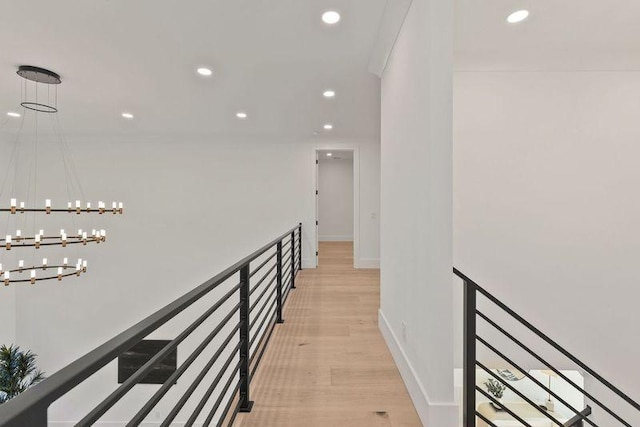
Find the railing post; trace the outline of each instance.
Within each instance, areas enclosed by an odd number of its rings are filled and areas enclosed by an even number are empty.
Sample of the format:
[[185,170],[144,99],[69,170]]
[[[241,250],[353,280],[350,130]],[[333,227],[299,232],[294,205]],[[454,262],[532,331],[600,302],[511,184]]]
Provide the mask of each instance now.
[[475,285],[464,280],[463,284],[464,288],[464,358],[463,362],[464,366],[463,381],[463,419],[464,427],[476,427],[476,370],[475,366],[476,360],[476,291]]
[[302,268],[302,223],[299,223],[298,230],[298,271],[303,269]]
[[295,231],[294,229],[291,233],[291,288],[295,290],[295,253]]
[[240,269],[240,300],[241,304],[240,309],[240,359],[240,386],[239,390],[240,394],[240,412],[251,412],[253,403],[250,399],[250,380],[249,353],[250,355],[249,340],[250,329],[249,322],[249,315],[250,305],[249,301],[250,279],[250,271],[249,262]]
[[276,292],[277,316],[276,323],[284,323],[284,319],[282,317],[282,262],[282,241],[277,242],[277,287]]

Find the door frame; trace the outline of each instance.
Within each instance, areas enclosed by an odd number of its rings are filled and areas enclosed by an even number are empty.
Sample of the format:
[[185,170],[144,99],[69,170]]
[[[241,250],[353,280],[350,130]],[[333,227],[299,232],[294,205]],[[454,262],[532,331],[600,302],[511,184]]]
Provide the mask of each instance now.
[[[319,165],[318,152],[330,150],[341,151],[351,151],[353,154],[353,256],[354,268],[359,268],[360,260],[360,187],[360,154],[358,146],[352,145],[320,145],[313,147],[313,172],[314,192],[318,190],[318,173]],[[318,220],[319,206],[319,195],[315,193],[314,198],[315,211],[314,213],[316,224]],[[314,227],[315,240],[315,253],[319,253],[319,240],[318,225]],[[318,265],[318,256],[314,256],[314,263],[317,268]]]

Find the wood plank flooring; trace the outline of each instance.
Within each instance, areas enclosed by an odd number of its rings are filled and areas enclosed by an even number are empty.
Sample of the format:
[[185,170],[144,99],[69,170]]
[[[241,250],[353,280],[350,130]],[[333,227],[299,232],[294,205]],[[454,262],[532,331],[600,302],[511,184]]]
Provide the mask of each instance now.
[[379,305],[379,270],[353,270],[352,246],[351,242],[320,242],[320,268],[301,271],[296,280],[296,289],[292,291],[284,311],[285,323],[276,327],[274,334],[252,384],[251,397],[255,404],[251,413],[238,415],[234,426],[247,427],[413,427],[421,424],[396,367],[379,331],[377,324],[377,312]]

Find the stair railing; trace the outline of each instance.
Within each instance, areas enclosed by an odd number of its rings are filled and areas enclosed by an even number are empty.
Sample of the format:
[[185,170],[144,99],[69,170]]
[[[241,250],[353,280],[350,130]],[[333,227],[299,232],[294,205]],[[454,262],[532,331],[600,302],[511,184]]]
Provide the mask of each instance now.
[[[231,331],[216,348],[215,353],[208,360],[162,422],[152,421],[162,426],[170,426],[188,402],[198,402],[184,425],[232,425],[238,412],[250,412],[253,405],[250,396],[251,382],[266,349],[276,324],[283,323],[283,307],[291,290],[295,288],[295,278],[302,265],[302,225],[301,223],[194,289],[21,394],[0,406],[0,426],[15,427],[47,427],[49,406],[129,349],[215,289],[226,291],[217,301],[105,398],[75,425],[89,426],[95,423],[136,385],[140,382],[190,335],[215,313],[223,318],[212,330],[206,329],[207,336],[126,423],[127,427],[140,425],[179,379],[211,343],[221,341],[220,332],[227,328]],[[208,384],[208,388],[199,398],[193,394],[198,386]],[[226,358],[218,370],[212,370],[224,353]],[[214,373],[216,378],[205,384],[203,378]],[[206,405],[208,412],[205,418],[203,410]],[[231,310],[222,311],[231,304]],[[238,302],[233,304],[232,296]]]
[[[453,268],[453,273],[464,281],[464,353],[463,364],[464,368],[463,379],[463,427],[475,427],[478,419],[490,426],[495,427],[494,423],[477,410],[476,393],[479,393],[495,405],[503,410],[524,426],[532,427],[506,404],[501,403],[490,394],[476,384],[476,369],[480,369],[499,382],[550,421],[554,426],[565,427],[576,427],[586,425],[597,427],[609,427],[608,423],[599,425],[589,417],[592,413],[592,408],[587,405],[584,409],[575,408],[560,396],[531,375],[528,371],[520,366],[510,357],[477,333],[478,320],[482,321],[493,330],[498,332],[530,356],[550,370],[618,422],[626,427],[633,426],[591,393],[586,391],[541,356],[515,337],[488,315],[478,309],[478,296],[483,297],[526,328],[599,382],[634,409],[640,412],[640,405],[544,333],[457,269]],[[495,372],[490,369],[477,358],[477,343],[479,343],[520,372],[536,385],[569,409],[575,415],[568,421],[563,423]]]

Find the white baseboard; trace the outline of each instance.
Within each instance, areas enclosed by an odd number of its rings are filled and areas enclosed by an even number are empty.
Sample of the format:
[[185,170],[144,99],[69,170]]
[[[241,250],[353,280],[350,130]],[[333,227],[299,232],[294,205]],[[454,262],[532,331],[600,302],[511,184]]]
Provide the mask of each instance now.
[[380,267],[380,260],[378,259],[361,259],[363,258],[356,260],[355,264],[355,268],[360,269],[379,269]]
[[379,328],[392,355],[422,423],[426,427],[455,427],[459,425],[459,415],[458,406],[454,402],[448,403],[439,403],[431,402],[421,382],[418,378],[412,365],[408,359],[398,340],[381,310],[379,310]]
[[354,240],[353,235],[319,235],[318,238],[319,241],[352,241]]

